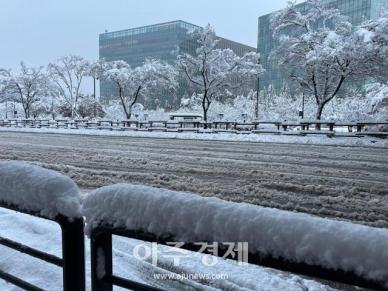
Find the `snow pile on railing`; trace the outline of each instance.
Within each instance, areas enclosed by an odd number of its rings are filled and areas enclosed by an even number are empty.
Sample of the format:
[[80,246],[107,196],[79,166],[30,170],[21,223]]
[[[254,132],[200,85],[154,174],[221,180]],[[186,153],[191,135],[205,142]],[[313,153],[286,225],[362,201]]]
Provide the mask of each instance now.
[[78,187],[71,179],[54,171],[45,169],[38,166],[32,165],[25,162],[13,161],[0,161],[0,202],[16,206],[22,210],[26,210],[36,212],[45,217],[53,219],[59,214],[72,218],[81,216],[81,201]]
[[139,230],[152,233],[160,237],[171,235],[176,241],[189,242],[248,242],[250,253],[259,253],[296,262],[302,262],[313,265],[317,265],[328,268],[354,272],[359,275],[371,279],[388,281],[388,230],[375,228],[339,221],[315,217],[310,215],[268,208],[242,203],[234,203],[221,200],[217,198],[205,198],[193,194],[143,186],[124,184],[119,184],[98,189],[89,195],[84,202],[83,212],[86,217],[87,225],[86,229],[89,234],[91,229],[102,224],[110,225],[131,230]]

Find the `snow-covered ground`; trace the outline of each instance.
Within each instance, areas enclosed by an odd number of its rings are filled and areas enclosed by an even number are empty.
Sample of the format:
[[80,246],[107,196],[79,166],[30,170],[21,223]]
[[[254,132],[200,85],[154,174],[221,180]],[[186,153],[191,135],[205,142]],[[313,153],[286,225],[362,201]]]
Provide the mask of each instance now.
[[[118,237],[114,237],[113,243],[114,267],[115,274],[140,282],[151,284],[169,290],[291,290],[334,290],[326,285],[288,273],[252,265],[240,266],[234,261],[218,261],[217,267],[207,267],[203,265],[201,255],[187,255],[181,258],[179,267],[174,267],[172,258],[167,256],[167,247],[158,248],[158,266],[153,266],[150,262],[139,260],[132,256],[134,248],[142,242]],[[7,210],[0,209],[0,236],[6,237],[55,255],[61,257],[61,239],[59,226],[52,222]],[[0,269],[6,271],[40,287],[51,291],[62,290],[62,273],[60,268],[0,246]],[[197,274],[203,277],[207,274],[210,279],[194,280],[184,280],[180,282],[173,280],[161,280],[156,278],[161,274]],[[86,239],[86,268],[87,290],[90,290],[90,258],[89,241]],[[0,280],[0,290],[4,291],[20,289]]]
[[232,142],[218,141],[182,140],[118,137],[2,132],[0,136],[0,159],[25,160],[59,171],[74,179],[81,189],[92,189],[120,182],[137,183],[168,188],[173,190],[194,192],[206,196],[212,196],[238,202],[242,201],[254,204],[288,210],[294,210],[326,217],[334,217],[381,227],[388,227],[388,148],[290,144]]
[[[261,142],[307,144],[340,145],[359,146],[367,146],[388,147],[388,139],[375,138],[371,137],[365,137],[361,138],[357,137],[337,137],[329,138],[324,134],[314,134],[306,136],[280,135],[282,136],[271,134],[237,133],[213,133],[212,130],[205,130],[201,133],[186,132],[134,131],[116,131],[92,129],[66,129],[44,128],[22,128],[0,127],[0,132],[18,132],[41,133],[52,133],[78,135],[107,136],[128,137],[157,138],[162,138],[190,140],[228,141],[243,142]],[[342,133],[345,129],[340,129]]]

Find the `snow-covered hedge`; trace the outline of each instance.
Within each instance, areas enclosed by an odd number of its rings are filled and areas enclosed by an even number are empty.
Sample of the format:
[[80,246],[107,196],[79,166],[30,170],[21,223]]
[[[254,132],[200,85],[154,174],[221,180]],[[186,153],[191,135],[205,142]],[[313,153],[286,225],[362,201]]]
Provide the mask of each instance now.
[[0,161],[0,201],[9,204],[13,204],[24,210],[35,211],[48,218],[53,218],[59,214],[72,218],[81,216],[81,201],[78,187],[71,179],[54,171],[45,169],[38,166],[32,165],[25,162],[15,161]]
[[367,278],[388,281],[388,230],[375,228],[339,221],[315,217],[310,215],[279,210],[242,203],[234,203],[221,200],[217,198],[206,198],[193,194],[143,186],[124,184],[119,184],[98,189],[89,195],[84,202],[83,211],[87,221],[87,232],[99,224],[107,224],[132,230],[143,230],[159,236],[172,235],[176,241],[195,242],[249,242],[249,253],[259,252],[293,261],[348,271],[352,271]]

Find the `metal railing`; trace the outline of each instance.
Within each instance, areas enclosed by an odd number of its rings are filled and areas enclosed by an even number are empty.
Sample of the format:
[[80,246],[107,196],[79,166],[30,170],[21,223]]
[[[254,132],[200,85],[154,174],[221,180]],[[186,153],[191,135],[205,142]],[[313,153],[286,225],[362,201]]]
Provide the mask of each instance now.
[[[23,210],[16,206],[0,202],[0,208],[4,208],[44,219],[50,220],[59,224],[62,232],[62,258],[41,251],[11,240],[7,238],[0,237],[0,244],[7,247],[57,266],[63,268],[63,291],[85,291],[85,263],[84,240],[84,222],[83,218],[76,218],[70,219],[64,216],[59,215],[52,219],[42,216],[35,212]],[[37,291],[41,291],[42,289],[8,273],[0,270],[0,278],[16,286],[26,290]]]
[[[63,268],[63,291],[85,291],[85,267],[84,222],[83,218],[77,218],[70,220],[66,216],[59,215],[53,220],[33,212],[23,210],[16,206],[0,202],[0,207],[56,222],[60,225],[62,232],[62,258],[44,252],[11,240],[7,238],[0,237],[0,245],[7,247],[54,265]],[[147,242],[151,242],[172,247],[170,243],[174,241],[174,237],[167,234],[163,237],[158,237],[153,234],[140,231],[133,231],[107,226],[100,226],[92,229],[90,236],[91,268],[91,286],[93,291],[112,291],[114,286],[135,290],[163,290],[158,288],[117,276],[113,274],[112,237],[114,235]],[[384,282],[367,279],[351,271],[335,270],[316,265],[311,265],[301,262],[294,262],[281,258],[255,252],[248,255],[248,263],[272,268],[310,277],[372,289],[381,290],[388,290]],[[25,290],[38,291],[42,289],[8,273],[0,270],[0,278]],[[202,248],[202,246],[194,242],[188,242],[179,247],[186,250],[214,255],[214,253]],[[238,258],[228,253],[227,247],[220,242],[216,256],[235,260]]]
[[254,133],[258,134],[262,133],[285,134],[293,133],[299,135],[315,134],[319,133],[334,136],[336,129],[342,129],[346,128],[350,136],[372,135],[383,137],[388,137],[388,131],[383,131],[377,132],[363,131],[368,126],[388,126],[388,121],[369,121],[347,122],[325,121],[318,120],[310,121],[305,120],[292,122],[286,121],[264,121],[256,120],[244,122],[230,121],[216,121],[206,122],[199,120],[185,121],[147,120],[149,121],[126,120],[59,120],[19,119],[12,120],[0,120],[0,127],[41,128],[70,129],[85,129],[116,130],[151,131],[182,132],[186,131],[199,132],[204,129],[211,130],[214,132]]
[[[152,242],[172,247],[168,242],[174,241],[173,237],[163,238],[158,238],[153,234],[140,231],[132,231],[106,226],[101,226],[93,229],[90,236],[91,248],[91,267],[92,291],[112,291],[114,286],[118,286],[124,288],[134,290],[161,290],[161,289],[116,276],[112,272],[112,235],[114,235],[147,242]],[[291,262],[284,259],[258,253],[249,253],[248,258],[248,263],[276,269],[310,277],[317,278],[350,285],[379,290],[388,290],[384,282],[365,279],[353,272],[348,272],[326,268],[316,265],[311,265],[299,262]],[[186,243],[180,248],[191,251],[199,252],[214,255],[214,253],[203,250],[197,243]],[[227,254],[227,247],[223,247],[222,242],[217,252],[217,256],[234,260],[238,260],[235,256]],[[101,274],[100,266],[104,266],[104,272]]]

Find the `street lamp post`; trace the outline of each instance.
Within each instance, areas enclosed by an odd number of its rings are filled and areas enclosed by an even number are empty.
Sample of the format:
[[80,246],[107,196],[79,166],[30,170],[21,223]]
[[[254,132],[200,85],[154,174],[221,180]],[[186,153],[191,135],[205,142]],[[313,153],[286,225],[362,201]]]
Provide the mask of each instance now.
[[259,87],[260,89],[259,84],[259,76],[257,80],[257,85],[256,100],[256,106],[255,111],[256,119],[258,119],[259,113]]
[[96,99],[96,77],[93,77],[93,81],[94,93],[94,116],[95,120],[97,116]]
[[15,115],[17,115],[16,106],[14,101],[13,104],[13,119],[15,119]]
[[[257,79],[257,83],[256,100],[256,106],[255,111],[256,119],[258,119],[259,115],[259,96],[260,92],[259,94],[260,88],[260,76],[258,75]],[[258,64],[260,64],[260,56],[258,59]]]

